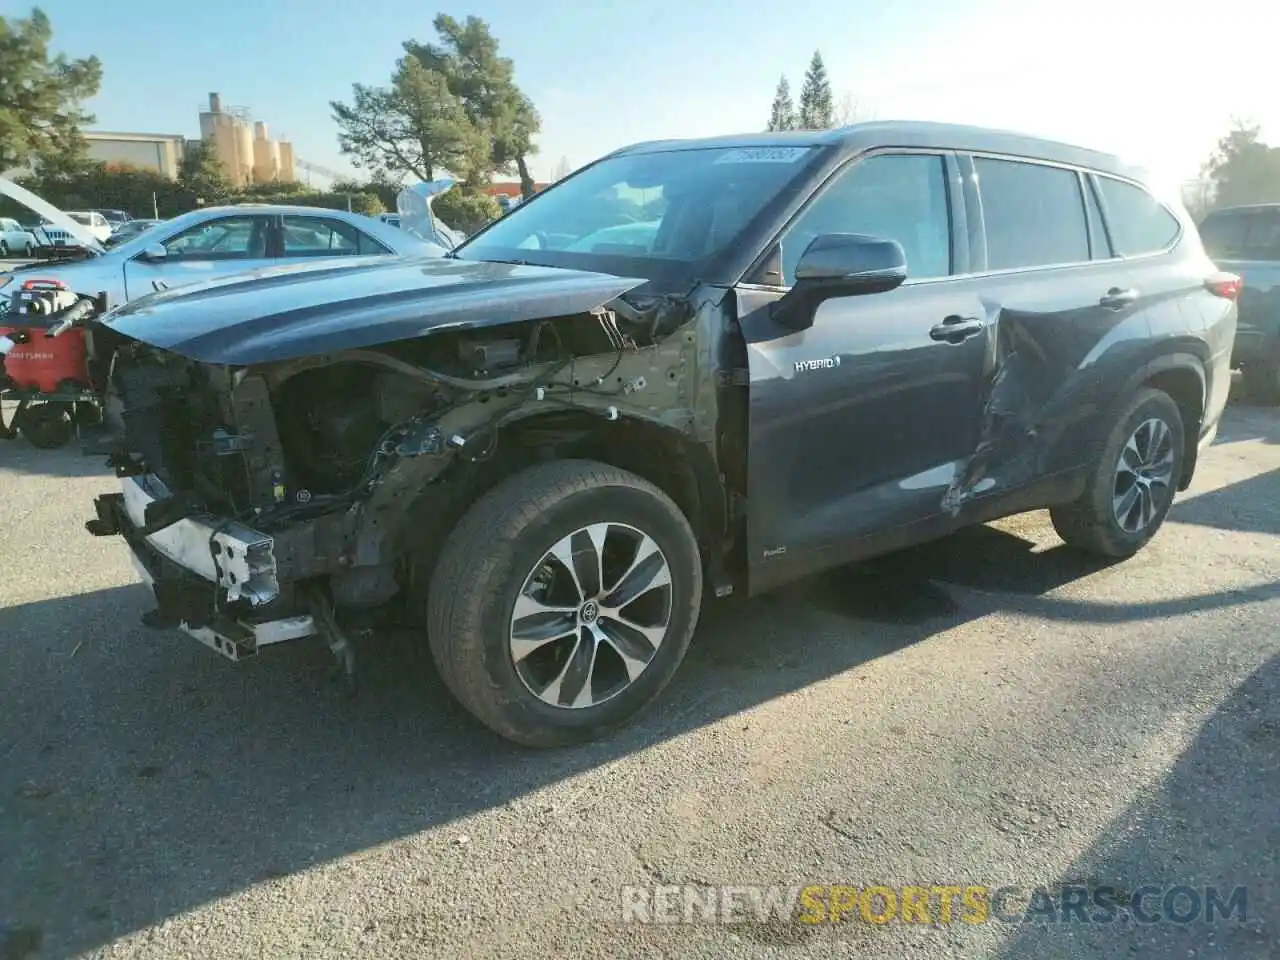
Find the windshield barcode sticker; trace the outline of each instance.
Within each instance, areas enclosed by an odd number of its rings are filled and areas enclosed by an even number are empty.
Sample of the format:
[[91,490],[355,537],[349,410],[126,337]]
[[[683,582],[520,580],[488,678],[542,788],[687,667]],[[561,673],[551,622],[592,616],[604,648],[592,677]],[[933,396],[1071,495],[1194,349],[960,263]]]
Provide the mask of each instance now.
[[752,148],[731,150],[716,160],[714,164],[745,163],[792,163],[802,158],[810,148],[806,147],[779,147],[775,148]]

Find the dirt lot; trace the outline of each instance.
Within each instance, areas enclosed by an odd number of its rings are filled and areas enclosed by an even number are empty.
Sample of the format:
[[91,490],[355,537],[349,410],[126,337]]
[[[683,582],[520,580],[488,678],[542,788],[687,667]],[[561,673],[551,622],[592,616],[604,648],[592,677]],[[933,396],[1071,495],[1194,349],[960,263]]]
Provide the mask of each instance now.
[[[330,663],[321,643],[298,642],[237,667],[178,634],[146,632],[137,622],[148,601],[120,544],[83,533],[93,494],[114,481],[77,455],[0,442],[0,959],[60,957],[665,957],[1277,957],[1280,949],[1280,412],[1234,405],[1219,441],[1158,539],[1134,561],[1103,569],[1063,551],[1043,515],[1029,515],[707,615],[688,661],[659,707],[609,742],[557,753],[524,753],[489,736],[448,701],[421,648],[408,636],[363,649],[364,689],[352,704],[326,686]],[[1106,885],[1131,893],[1145,884],[1246,887],[1247,910],[1223,922],[1079,923],[954,922],[818,925],[789,922],[651,925],[620,922],[623,885],[752,884]]]

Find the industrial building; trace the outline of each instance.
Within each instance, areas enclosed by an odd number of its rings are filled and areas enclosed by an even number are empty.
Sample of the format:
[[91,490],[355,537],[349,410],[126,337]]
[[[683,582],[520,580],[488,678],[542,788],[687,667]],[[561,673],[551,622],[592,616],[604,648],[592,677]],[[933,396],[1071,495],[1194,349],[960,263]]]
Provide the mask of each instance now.
[[84,136],[88,144],[87,154],[91,159],[107,163],[127,164],[137,168],[151,170],[171,179],[178,177],[184,153],[185,138],[175,134],[126,133],[97,131],[86,131]]
[[293,148],[290,141],[269,139],[267,124],[261,121],[253,121],[248,111],[239,107],[224,107],[220,93],[210,93],[207,109],[200,110],[199,119],[201,139],[212,147],[213,152],[225,168],[228,178],[235,188],[250,184],[275,182],[290,183],[295,181]]
[[[208,105],[199,109],[200,139],[211,146],[214,155],[220,160],[233,187],[238,188],[257,183],[291,183],[296,181],[295,166],[308,166],[295,160],[292,142],[270,139],[266,123],[252,119],[248,111],[241,107],[224,108],[220,94],[210,93]],[[83,135],[88,143],[88,157],[105,164],[121,164],[156,172],[170,179],[178,179],[184,155],[195,142],[179,134],[134,133],[99,131],[85,131]],[[29,175],[32,170],[22,167],[0,173],[12,180]],[[312,168],[323,174],[323,168]]]

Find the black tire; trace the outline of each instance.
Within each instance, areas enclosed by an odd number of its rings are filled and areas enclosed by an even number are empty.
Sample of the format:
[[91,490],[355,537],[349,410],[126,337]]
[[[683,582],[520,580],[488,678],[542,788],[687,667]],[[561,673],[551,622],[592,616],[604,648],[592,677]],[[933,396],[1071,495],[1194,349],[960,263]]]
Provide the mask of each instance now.
[[41,449],[55,449],[65,446],[75,434],[75,427],[68,410],[69,404],[45,402],[29,406],[24,410],[17,426],[24,438],[34,446]]
[[[632,473],[593,461],[565,460],[537,465],[507,478],[472,506],[446,540],[433,571],[426,599],[429,647],[443,679],[457,700],[483,723],[505,739],[530,747],[552,747],[593,740],[632,718],[664,689],[683,660],[698,620],[702,593],[702,568],[696,538],[687,520],[673,501],[657,487]],[[557,542],[589,524],[622,524],[648,535],[666,557],[671,583],[666,632],[644,670],[612,697],[589,707],[558,707],[539,699],[518,672],[510,647],[511,619],[518,594]]]
[[0,239],[0,259],[8,259],[10,251],[6,242]]
[[1269,406],[1280,406],[1280,358],[1269,361],[1261,361],[1256,364],[1245,364],[1242,373],[1243,384],[1247,397],[1259,404]]
[[[1180,410],[1169,394],[1155,389],[1143,388],[1138,390],[1122,411],[1108,437],[1083,495],[1072,504],[1050,509],[1053,527],[1065,543],[1076,549],[1106,557],[1122,559],[1134,555],[1152,538],[1162,525],[1172,504],[1184,459],[1184,426]],[[1118,520],[1113,506],[1120,460],[1126,445],[1139,427],[1150,420],[1159,420],[1168,428],[1172,460],[1169,482],[1154,499],[1150,520],[1138,530],[1126,530]]]

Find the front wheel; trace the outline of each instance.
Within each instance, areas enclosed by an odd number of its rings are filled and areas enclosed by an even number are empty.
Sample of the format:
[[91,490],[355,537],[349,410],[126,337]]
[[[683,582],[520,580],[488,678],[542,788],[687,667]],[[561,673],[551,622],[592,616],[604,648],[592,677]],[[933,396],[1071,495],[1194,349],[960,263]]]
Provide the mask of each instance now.
[[1051,509],[1051,519],[1059,536],[1070,546],[1106,557],[1125,558],[1137,553],[1158,531],[1171,507],[1182,468],[1184,453],[1184,425],[1178,406],[1169,395],[1156,389],[1144,388],[1137,391],[1113,427],[1082,497],[1070,505]]
[[9,257],[10,253],[9,247],[5,241],[0,240],[0,259],[6,259]]
[[656,486],[626,471],[592,461],[566,460],[535,466],[510,477],[478,500],[449,536],[434,567],[427,599],[428,636],[433,657],[449,690],[468,710],[499,735],[526,746],[549,747],[594,739],[633,717],[664,689],[684,658],[697,622],[702,594],[702,570],[696,537],[678,506]]

